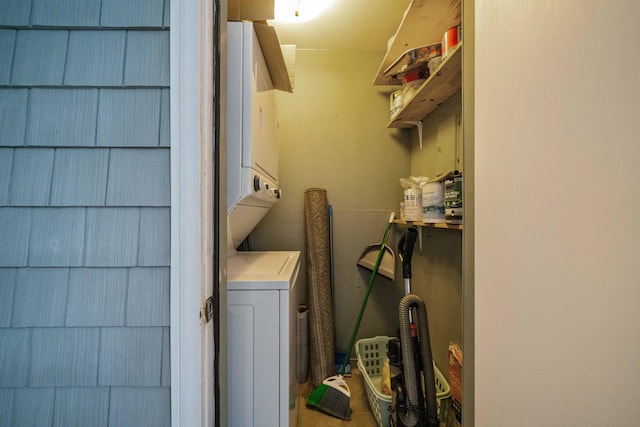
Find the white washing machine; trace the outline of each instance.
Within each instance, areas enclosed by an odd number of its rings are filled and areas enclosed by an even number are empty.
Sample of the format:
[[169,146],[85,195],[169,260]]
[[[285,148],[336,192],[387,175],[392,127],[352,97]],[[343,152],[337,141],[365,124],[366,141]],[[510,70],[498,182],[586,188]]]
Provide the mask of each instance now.
[[230,255],[227,262],[228,340],[229,351],[228,355],[229,425],[235,427],[295,427],[298,421],[296,349],[299,265],[300,251],[274,251],[270,252],[236,252]]

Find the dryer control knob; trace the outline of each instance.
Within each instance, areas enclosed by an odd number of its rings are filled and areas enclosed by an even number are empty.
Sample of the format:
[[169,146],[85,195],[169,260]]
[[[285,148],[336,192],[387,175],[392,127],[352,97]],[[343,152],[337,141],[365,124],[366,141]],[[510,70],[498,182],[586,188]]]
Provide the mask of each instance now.
[[254,175],[253,182],[254,191],[256,191],[256,192],[261,190],[261,180],[259,176],[258,175]]

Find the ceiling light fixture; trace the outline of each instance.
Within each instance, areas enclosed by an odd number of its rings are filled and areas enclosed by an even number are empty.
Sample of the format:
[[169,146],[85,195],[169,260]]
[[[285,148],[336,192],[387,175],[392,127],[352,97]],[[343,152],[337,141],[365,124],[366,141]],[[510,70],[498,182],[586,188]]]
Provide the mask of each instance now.
[[334,0],[275,0],[275,14],[274,21],[277,23],[293,23],[310,21],[318,16],[330,7]]

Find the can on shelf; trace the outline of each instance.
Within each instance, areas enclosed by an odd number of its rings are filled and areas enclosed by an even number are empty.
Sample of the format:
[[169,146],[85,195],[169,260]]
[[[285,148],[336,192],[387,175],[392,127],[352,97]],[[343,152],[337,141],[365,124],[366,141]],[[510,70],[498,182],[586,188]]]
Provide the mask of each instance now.
[[452,27],[443,34],[442,41],[442,56],[443,60],[451,51],[456,48],[461,38],[461,27],[460,25]]

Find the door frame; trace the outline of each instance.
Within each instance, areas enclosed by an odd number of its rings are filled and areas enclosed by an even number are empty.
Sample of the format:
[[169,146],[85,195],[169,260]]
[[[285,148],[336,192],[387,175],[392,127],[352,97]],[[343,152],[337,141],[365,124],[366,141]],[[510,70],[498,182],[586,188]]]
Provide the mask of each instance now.
[[220,348],[226,348],[224,309],[226,302],[222,291],[225,281],[219,265],[226,265],[226,247],[218,243],[226,239],[226,215],[220,215],[219,200],[225,194],[226,180],[220,159],[224,152],[220,108],[220,87],[224,90],[219,70],[222,62],[220,48],[221,32],[226,28],[220,24],[226,20],[226,0],[186,0],[171,2],[170,21],[171,205],[171,285],[170,298],[171,318],[170,343],[171,367],[171,426],[213,426],[224,425],[226,418],[226,378],[220,378],[225,369],[226,358]]

